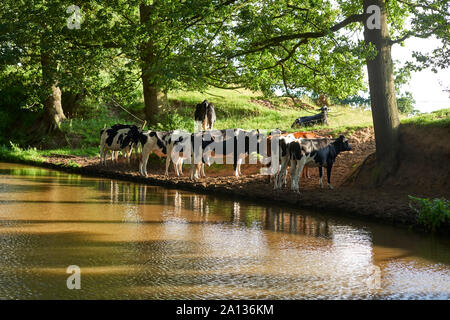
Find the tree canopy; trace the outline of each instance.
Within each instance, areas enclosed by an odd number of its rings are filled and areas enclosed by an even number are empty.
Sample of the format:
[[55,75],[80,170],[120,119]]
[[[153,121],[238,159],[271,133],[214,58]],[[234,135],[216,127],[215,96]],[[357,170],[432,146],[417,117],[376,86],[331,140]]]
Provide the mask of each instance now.
[[[291,97],[300,96],[306,92],[323,93],[341,100],[358,95],[358,91],[369,89],[364,80],[364,69],[367,59],[373,59],[377,54],[375,46],[361,37],[367,15],[360,0],[280,0],[223,0],[151,1],[137,0],[129,1],[83,2],[79,4],[82,19],[80,29],[68,29],[68,19],[71,14],[66,9],[74,3],[68,0],[30,1],[3,0],[0,6],[0,71],[2,96],[22,100],[13,104],[39,109],[52,94],[51,86],[55,85],[63,91],[82,92],[95,98],[117,95],[125,100],[137,92],[143,83],[144,99],[156,99],[155,93],[174,89],[205,90],[209,86],[228,88],[242,87],[261,91],[268,95],[281,92]],[[399,83],[404,72],[430,67],[434,69],[447,67],[449,62],[448,42],[449,38],[448,1],[391,0],[386,2],[387,18],[390,34],[389,45],[400,44],[410,37],[434,37],[441,40],[442,46],[429,53],[414,52],[414,60],[407,64],[405,70],[397,72]],[[6,94],[14,88],[22,88],[22,95]],[[156,105],[148,104],[149,112],[159,112]]]

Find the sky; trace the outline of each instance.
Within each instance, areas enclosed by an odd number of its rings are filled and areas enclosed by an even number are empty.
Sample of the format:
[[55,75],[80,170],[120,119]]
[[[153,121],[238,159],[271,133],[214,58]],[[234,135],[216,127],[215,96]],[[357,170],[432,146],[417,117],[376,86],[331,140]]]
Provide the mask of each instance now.
[[[450,108],[450,93],[442,91],[446,88],[450,88],[450,68],[448,68],[435,73],[430,70],[424,70],[420,72],[411,73],[411,80],[409,84],[401,88],[412,93],[416,103],[415,108],[421,112],[430,112],[445,108]],[[405,41],[405,46],[394,45],[391,52],[393,60],[399,60],[401,63],[411,59],[411,55],[413,51],[428,52],[439,45],[439,41],[435,39],[427,39],[411,38]]]

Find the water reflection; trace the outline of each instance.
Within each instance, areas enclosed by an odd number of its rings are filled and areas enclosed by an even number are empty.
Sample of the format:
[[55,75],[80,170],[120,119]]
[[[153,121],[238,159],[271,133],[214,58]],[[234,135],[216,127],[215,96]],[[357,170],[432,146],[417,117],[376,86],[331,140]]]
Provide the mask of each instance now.
[[[87,178],[39,169],[0,163],[0,298],[75,298],[84,299],[107,298],[195,299],[238,298],[282,299],[353,298],[450,298],[450,244],[448,239],[426,236],[382,225],[266,204],[262,205],[218,197],[106,179]],[[66,275],[65,268],[72,264],[80,265],[83,274],[82,291],[68,291],[65,286]]]

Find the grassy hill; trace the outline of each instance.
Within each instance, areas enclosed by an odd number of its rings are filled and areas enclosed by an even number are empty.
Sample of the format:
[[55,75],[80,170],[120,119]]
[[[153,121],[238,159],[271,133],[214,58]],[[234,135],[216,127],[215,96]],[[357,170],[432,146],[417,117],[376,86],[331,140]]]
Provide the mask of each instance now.
[[[169,101],[181,101],[185,107],[175,108],[169,111],[174,111],[181,115],[186,122],[192,122],[194,110],[194,106],[205,99],[207,99],[214,104],[217,116],[217,120],[215,125],[215,129],[237,128],[248,129],[278,129],[289,131],[299,131],[290,128],[295,119],[301,116],[306,116],[318,113],[317,108],[310,110],[303,110],[294,106],[290,98],[278,97],[270,99],[264,98],[260,94],[245,90],[234,90],[210,89],[205,94],[194,92],[172,92],[168,94]],[[334,129],[343,128],[368,126],[372,124],[371,112],[362,108],[353,108],[346,106],[331,106],[329,114],[329,127]],[[308,99],[304,99],[305,102],[315,107],[314,103]],[[322,126],[315,126],[314,129],[324,128]],[[193,130],[193,122],[191,127],[185,128]]]

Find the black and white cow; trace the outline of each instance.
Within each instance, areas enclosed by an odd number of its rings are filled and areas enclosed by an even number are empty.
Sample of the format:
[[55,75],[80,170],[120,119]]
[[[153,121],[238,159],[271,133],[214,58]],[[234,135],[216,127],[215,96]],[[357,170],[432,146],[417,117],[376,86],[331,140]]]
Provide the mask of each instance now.
[[214,107],[214,105],[206,100],[205,100],[201,103],[196,105],[196,108],[194,116],[195,122],[197,127],[201,127],[201,130],[212,130],[215,122],[216,120],[216,115]]
[[233,157],[232,163],[233,163],[235,175],[238,178],[241,174],[241,166],[247,156],[254,153],[259,154],[265,154],[266,146],[267,143],[265,135],[258,130],[254,130],[248,131],[240,129],[230,129],[226,130],[214,131],[211,132],[214,138],[212,143],[208,145],[204,152],[208,154],[208,165],[213,157]]
[[324,124],[328,125],[328,106],[324,106],[318,110],[322,113],[311,116],[306,116],[300,117],[294,121],[294,122],[291,127],[292,128],[300,126],[310,126],[318,124]]
[[167,155],[167,146],[172,132],[166,132],[152,131],[150,130],[140,133],[139,138],[139,142],[141,143],[142,149],[141,157],[139,165],[139,171],[142,176],[147,176],[147,165],[148,159],[151,153],[155,153],[158,157],[163,157]]
[[106,155],[108,150],[111,150],[111,158],[112,162],[117,161],[119,151],[123,152],[126,158],[128,158],[128,163],[130,163],[131,155],[133,146],[136,150],[138,141],[137,138],[139,134],[139,128],[135,125],[128,125],[116,124],[110,128],[102,129],[100,132],[101,141],[100,142],[100,164],[106,164]]
[[287,173],[287,168],[290,162],[289,146],[291,142],[293,142],[297,140],[293,134],[287,134],[289,135],[279,136],[279,154],[278,152],[280,166],[279,166],[278,170],[274,175],[274,189],[280,189],[283,185],[283,183],[286,184],[287,176],[286,171]]
[[289,143],[289,154],[291,166],[291,189],[294,191],[299,192],[299,177],[305,165],[319,168],[320,184],[323,188],[322,176],[323,177],[322,167],[327,167],[327,173],[328,187],[332,189],[331,180],[331,171],[336,158],[341,152],[350,151],[351,149],[347,139],[342,134],[340,137],[333,141],[329,139],[299,139]]
[[193,134],[181,131],[174,131],[170,137],[167,150],[166,167],[166,176],[168,176],[168,170],[171,162],[173,162],[177,175],[182,174],[182,167],[183,161],[188,159],[191,165],[190,176],[191,180],[196,180],[201,176],[205,176],[204,168],[207,158],[205,155],[205,148],[213,142],[214,138],[210,133],[210,131],[202,131],[194,133]]
[[[169,175],[169,167],[171,162],[173,162],[176,175],[179,176],[183,174],[182,166],[184,161],[190,157],[190,149],[188,146],[188,142],[190,139],[191,134],[185,131],[180,130],[176,130],[172,132],[167,144],[167,150],[166,165],[165,176],[168,177]],[[204,175],[204,169],[203,172]]]

